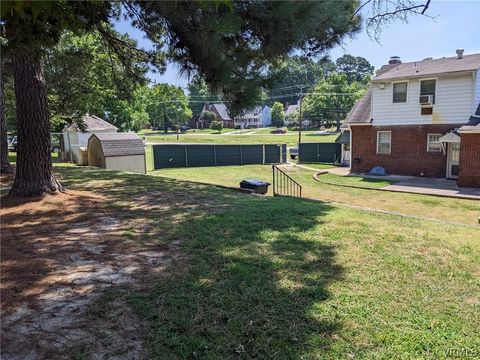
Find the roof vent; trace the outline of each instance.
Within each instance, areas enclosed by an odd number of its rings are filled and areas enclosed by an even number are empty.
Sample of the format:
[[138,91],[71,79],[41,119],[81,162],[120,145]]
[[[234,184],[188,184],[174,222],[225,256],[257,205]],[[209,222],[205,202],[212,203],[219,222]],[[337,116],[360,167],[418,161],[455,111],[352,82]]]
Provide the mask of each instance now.
[[391,58],[390,56],[389,64],[401,64],[401,61],[399,56],[392,56]]
[[463,59],[464,49],[457,49],[456,52],[457,55],[457,59]]

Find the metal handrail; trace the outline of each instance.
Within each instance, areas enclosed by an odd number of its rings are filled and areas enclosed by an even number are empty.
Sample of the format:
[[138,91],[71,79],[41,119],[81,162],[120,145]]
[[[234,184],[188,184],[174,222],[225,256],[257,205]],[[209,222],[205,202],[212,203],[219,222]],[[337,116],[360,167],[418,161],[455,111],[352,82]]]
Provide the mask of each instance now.
[[273,189],[273,196],[285,196],[302,197],[302,186],[282,170],[275,165],[272,165]]

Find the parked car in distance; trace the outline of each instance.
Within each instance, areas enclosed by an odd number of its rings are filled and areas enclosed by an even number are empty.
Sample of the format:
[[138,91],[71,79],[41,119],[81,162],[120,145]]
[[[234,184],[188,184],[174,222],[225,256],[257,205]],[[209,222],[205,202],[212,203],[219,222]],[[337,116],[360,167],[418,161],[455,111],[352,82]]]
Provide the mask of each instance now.
[[286,132],[286,130],[284,129],[278,128],[276,129],[275,129],[271,131],[270,130],[270,134],[285,134]]
[[[12,152],[16,152],[17,150],[17,136],[13,135],[9,136],[8,137],[8,150]],[[53,142],[56,140],[52,140],[51,148],[51,152],[58,153],[61,151],[61,147],[59,143]]]
[[290,158],[294,160],[298,157],[299,153],[299,152],[297,147],[291,147],[293,148],[289,148]]
[[184,133],[188,130],[190,130],[190,127],[186,125],[182,125],[180,128],[181,133]]
[[17,148],[17,137],[15,136],[8,136],[8,150],[12,152],[16,152]]
[[60,153],[61,149],[60,145],[52,144],[51,151],[51,152],[56,153]]

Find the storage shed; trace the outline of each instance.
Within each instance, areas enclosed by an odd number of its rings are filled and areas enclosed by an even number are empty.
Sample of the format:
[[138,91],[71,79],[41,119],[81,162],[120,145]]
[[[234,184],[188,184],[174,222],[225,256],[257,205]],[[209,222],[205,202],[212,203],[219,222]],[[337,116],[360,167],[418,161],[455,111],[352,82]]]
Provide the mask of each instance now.
[[81,131],[74,123],[63,130],[63,160],[68,160],[78,164],[85,165],[87,164],[83,161],[82,147],[87,147],[88,140],[93,133],[117,133],[117,128],[104,120],[94,115],[86,114],[82,119],[84,126],[84,131]]
[[142,139],[133,133],[96,133],[91,135],[88,141],[88,165],[103,168],[124,171],[146,174],[145,154],[144,145]]

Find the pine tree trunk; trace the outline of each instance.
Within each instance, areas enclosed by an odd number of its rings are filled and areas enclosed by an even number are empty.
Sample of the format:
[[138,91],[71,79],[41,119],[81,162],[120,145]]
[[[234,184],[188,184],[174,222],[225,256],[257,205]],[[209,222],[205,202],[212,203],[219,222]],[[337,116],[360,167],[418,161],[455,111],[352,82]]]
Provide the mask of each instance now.
[[51,158],[51,144],[49,115],[47,105],[47,88],[40,59],[31,55],[24,49],[19,48],[14,52],[13,69],[15,84],[17,123],[17,159],[15,180],[9,194],[13,196],[30,197],[43,195],[48,192],[54,192],[61,189],[61,185],[54,179]]
[[3,74],[2,70],[3,64],[0,67],[0,173],[14,173],[14,169],[11,165],[8,158],[8,149],[7,128],[5,114],[5,94],[4,87]]

